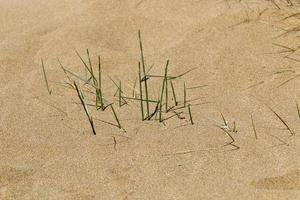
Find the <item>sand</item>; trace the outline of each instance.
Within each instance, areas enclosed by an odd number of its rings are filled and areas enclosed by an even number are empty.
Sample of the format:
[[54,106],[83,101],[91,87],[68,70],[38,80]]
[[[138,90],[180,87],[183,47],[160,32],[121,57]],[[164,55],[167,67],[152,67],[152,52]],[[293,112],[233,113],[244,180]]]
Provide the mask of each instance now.
[[[297,59],[297,49],[287,52],[277,44],[295,48],[299,46],[299,35],[297,30],[284,34],[299,23],[297,16],[282,20],[300,10],[296,3],[290,7],[285,1],[276,1],[276,5],[270,1],[175,0],[171,1],[151,0],[74,0],[70,1],[62,0],[41,1],[35,0],[0,0],[0,136],[0,199],[68,199],[72,200],[107,199],[149,199],[153,200],[174,199],[300,199],[300,139],[300,119],[297,112],[296,101],[300,104],[299,75],[299,62],[290,58]],[[138,29],[142,34],[147,66],[154,64],[152,71],[156,74],[162,73],[166,60],[170,59],[170,73],[177,74],[195,67],[193,72],[183,78],[188,86],[206,86],[188,91],[189,99],[199,98],[192,107],[194,125],[185,126],[175,118],[167,121],[165,125],[155,122],[141,121],[137,102],[130,101],[129,105],[116,109],[126,133],[113,126],[95,121],[97,135],[93,135],[87,119],[74,90],[66,89],[61,83],[66,79],[57,62],[57,56],[68,69],[79,72],[82,66],[74,50],[85,56],[85,51],[88,47],[94,64],[97,60],[97,55],[101,55],[106,84],[104,91],[107,96],[112,96],[113,85],[106,75],[122,80],[128,93],[137,75],[137,63],[139,59]],[[220,112],[224,115],[231,127],[236,124],[237,133],[231,133],[235,140],[234,145],[224,145],[231,140],[218,126],[224,125]],[[40,62],[43,57],[52,94],[47,93]],[[92,112],[95,118],[113,121],[110,112]],[[271,109],[277,112],[295,134],[291,134]],[[255,127],[257,138],[254,133],[251,116]],[[175,87],[182,87],[182,81]],[[154,88],[150,93],[155,94]]]

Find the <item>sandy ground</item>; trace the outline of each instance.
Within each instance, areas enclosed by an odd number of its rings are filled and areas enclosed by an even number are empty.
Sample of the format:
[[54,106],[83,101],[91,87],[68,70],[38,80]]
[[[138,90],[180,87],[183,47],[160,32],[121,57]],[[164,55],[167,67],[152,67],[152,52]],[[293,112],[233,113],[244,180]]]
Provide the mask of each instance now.
[[[278,1],[279,9],[271,1],[173,0],[97,0],[51,0],[42,2],[38,0],[0,0],[0,181],[0,199],[84,199],[158,199],[300,199],[300,119],[297,112],[296,101],[300,102],[299,77],[299,62],[285,57],[297,59],[297,51],[281,53],[285,49],[275,44],[296,48],[300,45],[297,30],[284,35],[285,31],[295,27],[299,22],[297,16],[282,20],[288,16],[298,12],[298,5],[289,6]],[[142,32],[147,65],[154,64],[153,72],[161,73],[166,60],[170,58],[170,72],[179,73],[192,68],[197,68],[184,78],[188,86],[203,85],[208,86],[189,91],[190,98],[201,97],[200,105],[192,107],[195,124],[181,127],[178,121],[172,119],[164,125],[154,122],[143,122],[139,120],[140,114],[134,103],[117,110],[127,134],[110,125],[96,122],[97,135],[93,136],[87,120],[76,96],[75,91],[64,88],[58,82],[65,79],[55,57],[60,58],[64,65],[75,71],[82,67],[74,49],[83,54],[88,47],[95,63],[100,53],[103,60],[103,72],[132,85],[136,76],[139,51],[137,32],[140,28]],[[222,125],[221,111],[232,127],[234,121],[238,132],[232,134],[239,149],[235,151],[233,146],[223,146],[229,139],[217,125]],[[45,62],[50,86],[53,91],[52,96],[47,93],[40,63],[42,57]],[[268,106],[278,113],[296,135],[291,135],[284,125]],[[110,114],[96,112],[95,118],[112,120]],[[254,135],[251,114],[257,131],[257,140]],[[108,85],[104,90],[107,95],[113,85]]]

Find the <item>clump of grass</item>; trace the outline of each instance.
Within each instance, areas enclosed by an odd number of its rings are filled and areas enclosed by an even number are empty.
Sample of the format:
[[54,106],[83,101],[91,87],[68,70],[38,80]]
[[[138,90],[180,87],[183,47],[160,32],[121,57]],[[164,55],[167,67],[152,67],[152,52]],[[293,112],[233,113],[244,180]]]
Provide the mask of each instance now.
[[52,91],[49,86],[48,80],[47,77],[45,68],[44,64],[43,59],[41,59],[41,63],[43,71],[43,74],[46,86],[47,90],[49,94],[50,96],[52,92]]
[[[60,66],[70,82],[66,82],[68,88],[76,90],[84,110],[88,118],[94,134],[96,133],[93,119],[89,111],[89,106],[104,111],[109,107],[110,107],[116,123],[100,120],[102,119],[96,119],[96,120],[119,128],[125,131],[115,110],[114,105],[118,105],[121,109],[122,105],[128,104],[127,100],[140,101],[140,112],[142,121],[151,119],[158,120],[165,125],[166,121],[174,117],[182,120],[187,118],[181,115],[187,114],[180,109],[187,108],[190,121],[193,126],[194,120],[192,116],[191,107],[192,105],[188,103],[195,100],[187,100],[187,89],[195,89],[203,86],[198,86],[187,88],[185,82],[183,91],[184,95],[184,99],[183,102],[177,100],[175,84],[174,83],[177,79],[181,78],[193,70],[195,69],[188,70],[176,76],[169,75],[168,71],[169,65],[169,60],[166,62],[163,75],[152,75],[150,72],[154,65],[151,65],[149,69],[146,69],[141,33],[139,30],[138,34],[140,53],[140,60],[138,63],[138,78],[135,80],[133,88],[132,97],[127,96],[123,90],[124,83],[115,80],[108,75],[108,77],[117,88],[114,97],[117,97],[117,100],[109,102],[103,97],[103,86],[102,77],[101,57],[98,55],[98,70],[94,69],[90,52],[87,48],[86,53],[86,58],[80,55],[78,51],[75,51],[80,60],[83,65],[85,72],[85,78],[65,68],[58,58],[58,61]],[[152,99],[149,92],[150,91],[149,82],[155,78],[162,80],[162,84],[159,89],[158,97]],[[84,92],[94,98],[93,102],[86,102],[83,92]],[[78,80],[82,82],[81,89],[75,80]],[[139,87],[139,92],[134,91],[136,86]],[[174,105],[170,102],[174,101]]]

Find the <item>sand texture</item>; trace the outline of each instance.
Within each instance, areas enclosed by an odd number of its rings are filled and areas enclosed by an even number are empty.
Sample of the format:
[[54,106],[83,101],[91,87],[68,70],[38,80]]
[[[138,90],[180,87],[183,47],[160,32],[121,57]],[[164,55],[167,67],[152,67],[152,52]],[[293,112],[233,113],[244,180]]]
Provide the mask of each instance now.
[[[297,109],[300,105],[300,63],[299,40],[300,6],[298,1],[229,0],[12,0],[0,0],[0,200],[143,200],[257,199],[300,199],[300,115]],[[137,78],[140,55],[138,31],[141,30],[146,66],[154,74],[164,74],[165,61],[169,60],[169,74],[178,74],[194,69],[175,83],[178,98],[182,103],[184,82],[188,88],[187,94],[192,113],[194,125],[190,121],[187,108],[182,110],[185,119],[181,120],[176,116],[162,122],[142,120],[138,101],[128,99],[128,104],[118,108],[118,98],[114,96],[116,88],[110,78],[122,81],[124,94],[131,95],[134,83]],[[84,75],[84,68],[75,50],[86,60],[86,48],[89,48],[92,65],[97,66],[97,56],[101,55],[103,78],[103,94],[113,103],[123,129],[101,121],[116,122],[109,108],[104,112],[90,108],[93,116],[97,135],[93,135],[89,122],[75,90],[68,88],[66,77],[56,58],[69,70]],[[149,96],[157,98],[162,81],[154,80],[149,91]],[[40,59],[43,59],[51,95],[47,92]]]

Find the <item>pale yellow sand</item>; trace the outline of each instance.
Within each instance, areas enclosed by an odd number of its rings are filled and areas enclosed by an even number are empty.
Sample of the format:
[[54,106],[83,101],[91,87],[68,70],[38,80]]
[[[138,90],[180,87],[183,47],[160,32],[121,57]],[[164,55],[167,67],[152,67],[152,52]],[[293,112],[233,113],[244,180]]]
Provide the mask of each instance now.
[[[299,144],[300,124],[295,101],[300,102],[299,77],[281,86],[284,82],[300,73],[299,68],[300,63],[286,58],[276,52],[283,50],[272,43],[295,47],[300,44],[296,33],[278,37],[284,29],[295,26],[298,22],[295,18],[284,21],[280,19],[297,12],[297,7],[282,6],[280,11],[269,1],[255,1],[187,0],[162,1],[158,0],[71,0],[52,0],[48,1],[28,0],[0,0],[0,195],[0,199],[80,199],[84,200],[93,199],[179,199],[300,199],[300,149]],[[62,87],[54,82],[63,80],[63,74],[56,60],[58,56],[68,68],[76,71],[81,65],[74,52],[75,48],[83,54],[88,47],[95,63],[98,53],[103,57],[103,71],[132,85],[136,76],[139,54],[137,29],[142,30],[147,64],[156,64],[153,70],[160,74],[167,59],[171,60],[170,71],[175,74],[196,67],[195,71],[185,78],[188,85],[208,85],[189,94],[192,98],[203,97],[200,102],[210,102],[193,108],[195,125],[176,128],[178,121],[172,120],[165,126],[155,123],[138,121],[140,114],[135,106],[117,110],[128,133],[123,133],[114,127],[96,122],[98,135],[93,136],[81,107],[71,102],[78,102],[75,92]],[[222,125],[221,111],[232,126],[234,120],[239,133],[233,135],[240,149],[234,152],[230,146],[222,147],[229,139],[216,125]],[[40,64],[40,58],[44,59],[53,95],[47,94]],[[264,104],[273,108],[289,125],[296,134],[292,137],[278,118]],[[255,139],[251,122],[252,114],[259,139]],[[97,118],[110,119],[111,115],[96,113]],[[115,150],[113,136],[118,143]]]

